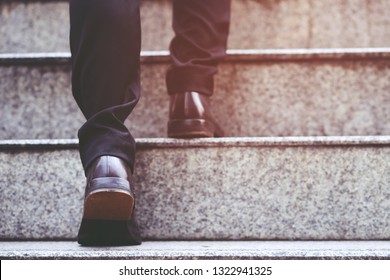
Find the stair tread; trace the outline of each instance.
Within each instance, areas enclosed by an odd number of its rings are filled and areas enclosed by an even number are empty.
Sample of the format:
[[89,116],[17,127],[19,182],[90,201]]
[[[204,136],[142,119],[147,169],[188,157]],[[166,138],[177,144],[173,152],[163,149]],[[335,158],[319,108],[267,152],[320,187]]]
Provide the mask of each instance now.
[[6,259],[159,259],[163,258],[168,259],[250,259],[361,259],[381,259],[390,257],[390,241],[381,241],[376,241],[147,241],[139,246],[107,247],[82,247],[74,241],[36,241],[0,242],[0,259]]
[[[329,48],[307,49],[301,49],[297,48],[291,49],[231,49],[227,51],[227,55],[224,61],[250,61],[273,60],[286,60],[329,59],[389,59],[390,57],[390,48],[382,47],[384,48]],[[32,52],[30,53],[0,53],[0,65],[38,64],[57,64],[70,63],[70,52]],[[145,63],[160,62],[170,62],[169,51],[163,50],[159,51],[141,51],[141,61]]]
[[[390,145],[390,136],[382,135],[369,135],[367,136],[316,136],[272,137],[233,137],[211,138],[185,139],[163,138],[136,138],[137,147],[140,149],[145,148],[176,148],[185,147],[189,148],[194,147],[232,147],[275,146],[343,146]],[[23,150],[28,149],[62,149],[67,148],[74,149],[78,147],[78,139],[11,139],[9,140],[0,140],[0,150],[6,151],[9,149],[19,149]]]

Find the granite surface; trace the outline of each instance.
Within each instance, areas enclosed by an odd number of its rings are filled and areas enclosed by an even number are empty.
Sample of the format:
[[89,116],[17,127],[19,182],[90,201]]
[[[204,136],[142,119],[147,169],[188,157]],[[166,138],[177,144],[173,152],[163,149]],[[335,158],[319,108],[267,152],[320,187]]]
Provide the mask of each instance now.
[[[335,147],[333,146],[342,147],[373,147],[382,147],[390,145],[390,136],[315,136],[295,137],[292,136],[288,137],[229,137],[207,138],[182,139],[176,138],[135,138],[137,150],[142,150],[164,148],[198,148],[241,147]],[[54,150],[75,149],[79,148],[79,143],[78,139],[13,139],[11,140],[0,140],[0,151],[18,151],[43,150],[50,151]]]
[[[220,146],[195,147],[190,145],[177,147],[146,146],[138,150],[136,158],[136,191],[137,199],[136,210],[143,238],[147,240],[205,240],[298,239],[349,239],[389,239],[390,232],[390,146],[381,144],[344,146],[339,145],[309,146],[271,145],[245,146],[223,145],[224,139],[220,139]],[[1,204],[0,227],[0,239],[73,239],[76,235],[81,217],[84,180],[76,148],[57,150],[15,149],[0,152],[0,198]]]
[[[384,47],[382,48],[315,48],[293,49],[231,49],[227,50],[227,55],[224,57],[223,62],[282,62],[319,61],[343,61],[347,60],[351,61],[372,60],[386,60],[390,59],[390,47]],[[71,56],[70,52],[40,52],[38,53],[0,53],[0,65],[5,66],[18,66],[22,65],[37,66],[66,65],[71,64]],[[140,58],[141,64],[170,63],[171,59],[167,50],[159,50],[157,51],[140,51]]]
[[82,247],[74,242],[0,242],[0,256],[1,260],[8,259],[92,259],[143,260],[164,259],[184,260],[188,259],[195,260],[215,259],[222,260],[264,260],[313,259],[343,260],[358,259],[390,259],[390,242],[386,241],[170,241],[144,242],[141,246],[121,247]]
[[[362,47],[385,47],[390,45],[390,2],[386,0],[367,1],[363,0],[347,0],[343,1],[335,0],[322,1],[306,0],[241,0],[232,2],[232,19],[230,36],[228,44],[229,48],[237,49],[270,48],[319,48]],[[65,51],[69,49],[68,37],[69,31],[69,25],[68,4],[64,1],[42,3],[34,1],[30,3],[0,3],[0,36],[4,42],[0,46],[0,52],[32,52]],[[167,49],[173,34],[171,27],[171,0],[142,0],[141,5],[141,18],[143,34],[142,44],[143,50],[156,50]]]
[[2,121],[0,125],[0,138],[4,139],[33,138],[73,138],[77,137],[77,129],[84,123],[84,118],[73,99],[71,91],[71,87],[70,66],[44,67],[5,67],[0,67],[0,100],[0,117]]
[[[216,81],[215,94],[212,101],[214,116],[224,129],[226,136],[232,137],[279,136],[390,135],[390,94],[390,62],[389,58],[379,59],[351,59],[329,60],[330,55],[326,58],[310,60],[291,61],[283,54],[284,60],[270,62],[259,60],[255,62],[246,61],[238,56],[236,61],[232,58],[220,65]],[[0,66],[0,117],[3,121],[0,125],[0,139],[63,138],[74,138],[84,119],[73,99],[70,87],[70,67],[62,64],[49,66]],[[142,95],[139,103],[126,124],[136,137],[165,137],[168,114],[169,98],[166,92],[165,75],[168,63],[144,63],[141,75]]]
[[390,44],[390,2],[386,0],[373,1],[359,0],[348,0],[344,1],[334,0],[326,1],[304,0],[243,0],[241,1],[232,1],[233,5],[230,47],[235,48],[326,48],[353,47],[384,47]]

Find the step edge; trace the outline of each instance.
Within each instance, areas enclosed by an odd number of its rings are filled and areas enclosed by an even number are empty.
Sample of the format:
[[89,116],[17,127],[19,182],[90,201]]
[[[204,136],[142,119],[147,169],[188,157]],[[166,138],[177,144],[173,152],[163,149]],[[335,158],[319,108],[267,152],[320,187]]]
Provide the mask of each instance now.
[[[124,259],[141,258],[145,259],[166,258],[186,258],[190,259],[195,258],[205,259],[210,258],[243,258],[247,259],[251,258],[262,259],[294,259],[298,258],[305,259],[369,259],[373,258],[378,259],[390,259],[390,250],[388,247],[388,241],[385,241],[385,248],[378,248],[384,243],[377,243],[381,241],[313,241],[307,244],[297,241],[186,241],[186,246],[182,247],[182,242],[176,241],[162,242],[157,242],[153,241],[145,242],[139,246],[131,247],[132,250],[128,250],[129,247],[117,248],[108,248],[80,247],[74,241],[66,242],[21,242],[15,241],[13,245],[26,245],[26,248],[0,249],[0,259],[48,259],[52,258],[61,259],[78,259],[82,258],[97,259],[105,258],[116,259]],[[45,249],[36,249],[30,247],[35,245],[45,246]],[[50,246],[56,246],[57,244],[58,248],[50,249]],[[176,244],[179,248],[173,248]],[[202,247],[206,245],[209,249]],[[1,245],[6,243],[0,242]]]
[[[273,61],[281,61],[322,60],[365,60],[390,59],[390,48],[331,48],[327,49],[265,49],[261,50],[257,49],[247,49],[243,50],[237,49],[228,50],[224,62],[250,62]],[[69,64],[71,60],[71,54],[68,52],[41,52],[37,53],[0,53],[0,65],[54,65]],[[165,63],[170,62],[169,51],[162,50],[160,51],[141,51],[141,63]]]
[[[384,136],[324,136],[282,137],[247,137],[205,138],[193,139],[189,140],[183,139],[159,138],[136,138],[137,149],[174,148],[198,148],[233,147],[314,147],[323,146],[328,147],[351,146],[390,146],[390,136],[382,135]],[[0,151],[17,150],[74,149],[78,148],[78,139],[18,139],[16,140],[0,140]]]

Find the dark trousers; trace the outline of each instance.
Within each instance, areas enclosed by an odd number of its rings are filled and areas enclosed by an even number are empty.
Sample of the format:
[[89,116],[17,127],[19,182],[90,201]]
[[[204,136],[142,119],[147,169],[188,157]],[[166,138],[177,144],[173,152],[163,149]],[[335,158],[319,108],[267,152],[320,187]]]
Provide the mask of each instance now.
[[[81,161],[85,170],[99,156],[110,155],[122,158],[134,169],[135,140],[123,123],[136,105],[140,96],[140,50],[141,38],[139,4],[139,0],[70,0],[70,45],[72,57],[72,84],[73,96],[87,120],[78,132]],[[217,71],[217,63],[225,56],[230,17],[230,0],[173,0],[173,27],[175,34],[170,46],[172,64],[167,73],[166,79],[168,95],[188,91],[196,91],[206,95],[213,95],[213,77]]]

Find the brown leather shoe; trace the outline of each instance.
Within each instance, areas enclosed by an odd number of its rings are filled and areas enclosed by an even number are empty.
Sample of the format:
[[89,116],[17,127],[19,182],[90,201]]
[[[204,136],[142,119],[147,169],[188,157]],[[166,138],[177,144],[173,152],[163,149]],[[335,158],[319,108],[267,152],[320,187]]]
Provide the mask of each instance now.
[[209,102],[209,97],[196,92],[185,92],[183,93],[174,94],[170,96],[170,105],[168,127],[168,137],[175,138],[187,138],[210,137],[223,137],[223,132],[222,130],[212,117]]
[[132,174],[130,169],[126,163],[120,158],[112,156],[101,156],[93,162],[87,171],[87,183],[85,195],[83,219],[94,220],[119,221],[125,221],[130,219],[134,208],[134,195],[131,188],[132,182]]

